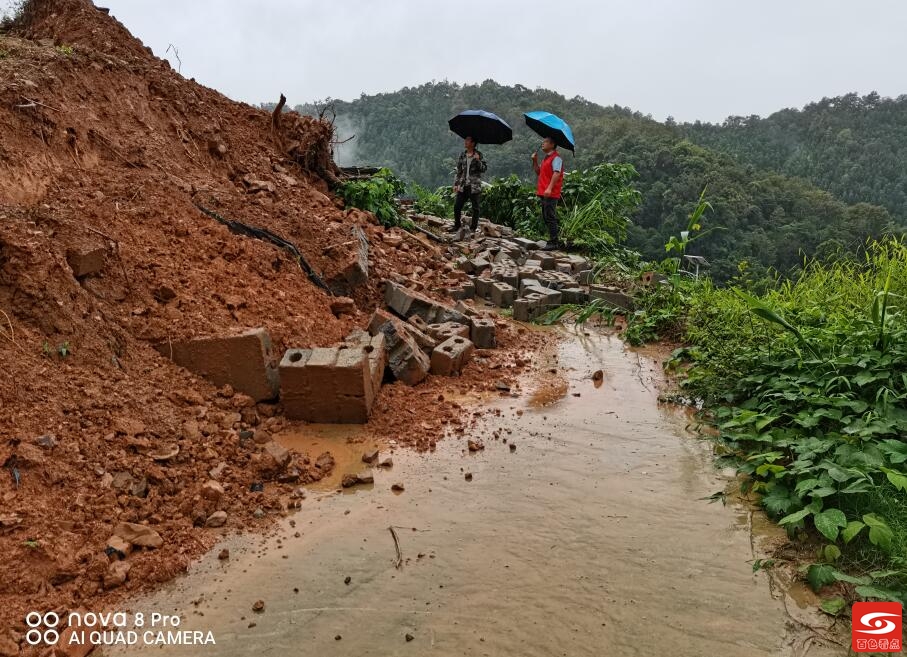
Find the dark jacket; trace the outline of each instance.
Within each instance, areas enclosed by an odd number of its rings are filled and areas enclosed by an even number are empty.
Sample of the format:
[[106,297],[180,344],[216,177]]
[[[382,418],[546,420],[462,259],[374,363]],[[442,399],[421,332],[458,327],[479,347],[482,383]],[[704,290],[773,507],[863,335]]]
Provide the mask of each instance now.
[[481,193],[481,176],[487,169],[487,165],[483,154],[477,148],[474,152],[480,156],[479,160],[472,158],[469,162],[469,172],[466,171],[467,163],[467,154],[465,150],[460,154],[457,164],[456,176],[454,186],[458,186],[461,190],[470,193]]

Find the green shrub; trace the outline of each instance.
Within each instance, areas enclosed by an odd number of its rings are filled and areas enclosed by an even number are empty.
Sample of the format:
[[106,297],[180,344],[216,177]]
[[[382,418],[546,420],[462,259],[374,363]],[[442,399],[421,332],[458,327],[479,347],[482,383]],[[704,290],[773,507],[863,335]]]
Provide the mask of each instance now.
[[388,169],[382,168],[369,179],[345,182],[339,188],[338,192],[346,204],[367,211],[372,212],[385,227],[404,225],[409,223],[400,213],[395,199],[403,193],[405,188],[403,183]]

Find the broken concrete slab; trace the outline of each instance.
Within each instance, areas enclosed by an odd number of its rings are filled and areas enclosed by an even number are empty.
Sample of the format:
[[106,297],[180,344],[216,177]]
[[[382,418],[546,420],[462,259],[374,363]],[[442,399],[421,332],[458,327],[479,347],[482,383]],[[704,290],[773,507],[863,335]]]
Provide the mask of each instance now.
[[368,278],[368,251],[369,247],[367,238],[363,230],[358,226],[353,225],[352,230],[352,239],[354,243],[354,248],[344,256],[343,264],[337,273],[325,282],[335,295],[350,295],[353,289],[367,282]]
[[414,315],[418,315],[428,323],[439,323],[447,321],[454,321],[466,324],[465,318],[462,314],[450,307],[440,303],[420,293],[392,282],[388,281],[385,287],[385,303],[396,314],[406,319]]
[[[397,379],[409,385],[416,385],[426,377],[430,368],[429,358],[412,336],[414,327],[405,324],[399,320],[382,322],[378,328],[383,337],[386,349],[387,366]],[[425,339],[433,342],[430,336],[420,333]],[[376,311],[376,315],[380,312],[385,311]]]
[[175,342],[160,343],[153,346],[157,351],[177,364],[206,379],[218,386],[229,385],[235,390],[246,394],[257,402],[274,399],[278,393],[279,387],[278,372],[274,365],[269,334],[265,328],[257,328],[232,336],[207,337]]
[[474,351],[474,344],[465,337],[455,336],[438,345],[432,354],[431,363],[431,373],[435,375],[449,376],[458,373],[470,360]]
[[[428,324],[418,316],[412,316],[406,323],[385,310],[378,309],[373,314],[368,327],[370,335],[388,334],[391,329],[385,329],[385,325],[389,323],[393,325],[393,331],[401,332],[410,336],[423,351],[430,354],[439,341],[428,333]],[[387,343],[384,348],[388,348]]]

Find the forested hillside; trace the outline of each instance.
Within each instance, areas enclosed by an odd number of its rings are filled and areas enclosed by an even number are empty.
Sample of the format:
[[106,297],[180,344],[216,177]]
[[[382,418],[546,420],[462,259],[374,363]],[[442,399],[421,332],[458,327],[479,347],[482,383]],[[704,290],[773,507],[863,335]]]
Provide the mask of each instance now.
[[793,176],[802,176],[846,202],[872,202],[883,206],[901,219],[907,218],[907,94],[895,99],[881,98],[876,92],[862,97],[854,93],[809,104],[802,109],[785,109],[766,117],[730,117],[721,125],[694,123],[680,126],[681,132],[694,142],[732,155],[740,161]]
[[[712,261],[714,277],[723,280],[736,276],[740,262],[748,261],[750,273],[761,274],[767,267],[785,272],[800,264],[804,256],[857,250],[865,237],[893,230],[892,218],[886,209],[865,203],[848,204],[804,180],[779,174],[690,142],[684,135],[691,129],[658,122],[626,108],[600,106],[581,98],[567,99],[553,91],[504,86],[489,80],[482,84],[462,86],[445,82],[428,84],[391,93],[367,96],[351,102],[333,101],[343,138],[356,135],[345,154],[361,164],[388,166],[406,179],[431,187],[451,183],[455,158],[462,142],[447,130],[447,119],[465,108],[484,108],[498,113],[514,127],[514,140],[503,146],[482,147],[489,165],[489,176],[529,175],[529,156],[539,139],[523,125],[522,112],[541,108],[557,113],[571,123],[577,140],[576,156],[566,155],[567,168],[588,168],[602,161],[631,163],[640,173],[636,183],[644,198],[629,232],[628,242],[650,259],[662,259],[667,237],[680,231],[704,186],[714,209],[707,215],[705,230],[715,229],[690,249]],[[312,113],[316,106],[297,108]]]

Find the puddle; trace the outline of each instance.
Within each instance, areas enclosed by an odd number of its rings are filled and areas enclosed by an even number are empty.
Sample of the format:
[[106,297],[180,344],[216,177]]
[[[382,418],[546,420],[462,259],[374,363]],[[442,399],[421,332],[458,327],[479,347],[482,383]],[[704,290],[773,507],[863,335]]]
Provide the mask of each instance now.
[[322,490],[337,489],[345,474],[357,474],[369,467],[360,460],[363,453],[379,446],[375,441],[361,438],[361,425],[312,424],[299,428],[295,428],[275,435],[274,439],[286,448],[316,456],[326,451],[330,452],[335,461],[335,466],[330,475],[318,482],[305,486],[313,490]]
[[[392,470],[374,469],[375,485],[351,495],[315,494],[272,537],[233,536],[194,566],[188,575],[132,605],[136,611],[182,614],[182,630],[212,631],[218,645],[134,648],[104,654],[310,656],[471,655],[488,656],[613,656],[730,657],[847,655],[846,649],[830,649],[812,639],[785,608],[788,600],[772,591],[765,573],[752,574],[752,515],[739,505],[709,504],[701,499],[725,487],[729,480],[713,469],[708,444],[686,431],[687,415],[657,405],[660,366],[647,355],[628,350],[616,337],[574,334],[562,342],[536,385],[525,380],[521,396],[488,401],[497,410],[473,436],[483,439],[486,450],[469,454],[464,439],[441,440],[435,453],[423,455],[397,449]],[[281,441],[297,440],[309,454],[330,448],[342,470],[361,471],[360,453],[369,445],[348,443],[352,428],[311,428]],[[395,541],[388,527],[395,527],[403,562],[397,569]],[[216,559],[221,546],[231,550],[228,562]],[[256,599],[266,602],[263,614],[251,611]],[[604,374],[597,388],[591,375],[601,368]],[[398,481],[406,487],[400,495],[390,490]],[[556,365],[558,374],[543,374]]]

